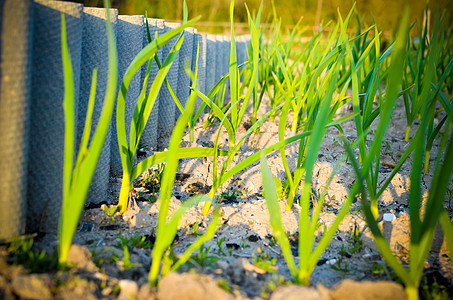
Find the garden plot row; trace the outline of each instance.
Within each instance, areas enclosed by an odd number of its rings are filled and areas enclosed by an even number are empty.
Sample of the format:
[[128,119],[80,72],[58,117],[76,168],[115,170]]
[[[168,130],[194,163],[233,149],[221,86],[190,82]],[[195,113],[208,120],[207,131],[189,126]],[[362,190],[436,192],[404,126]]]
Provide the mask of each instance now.
[[[76,105],[77,140],[79,144],[82,135],[90,92],[93,68],[97,68],[96,100],[93,115],[93,126],[96,126],[101,114],[108,76],[108,48],[104,9],[87,7],[76,3],[45,0],[0,0],[1,61],[0,74],[0,135],[2,139],[0,146],[0,204],[3,208],[0,214],[0,239],[8,238],[15,234],[40,231],[56,231],[62,199],[63,158],[65,126],[64,121],[63,100],[65,92],[61,54],[61,14],[65,13],[69,48],[72,60]],[[167,76],[168,81],[183,106],[189,95],[190,78],[185,71],[186,60],[193,71],[195,65],[197,50],[199,46],[198,71],[198,85],[201,92],[206,93],[229,69],[230,37],[200,33],[194,28],[186,28],[184,35],[184,42]],[[161,35],[180,25],[138,15],[133,16],[119,15],[117,9],[110,9],[110,16],[114,29],[118,51],[119,81],[134,58],[149,42],[146,27],[147,20],[152,40],[156,34]],[[110,172],[117,175],[122,171],[116,132],[115,112],[95,171],[86,203],[98,203],[105,200]],[[168,89],[164,83],[154,106],[141,140],[142,144],[157,149],[157,138],[169,136],[180,113]],[[126,121],[131,119],[146,71],[144,67],[140,74],[136,74],[129,87],[126,102]],[[238,64],[246,61],[249,36],[236,37]],[[160,61],[164,61],[177,38],[157,51]],[[159,70],[154,62],[150,75],[149,86]]]

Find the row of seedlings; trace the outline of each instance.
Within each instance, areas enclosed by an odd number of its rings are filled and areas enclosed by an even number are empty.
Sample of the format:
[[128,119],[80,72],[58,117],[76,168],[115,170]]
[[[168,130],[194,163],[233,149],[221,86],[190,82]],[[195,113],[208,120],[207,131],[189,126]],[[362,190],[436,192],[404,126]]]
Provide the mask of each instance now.
[[[61,14],[65,13],[69,47],[74,75],[77,134],[75,149],[77,149],[82,135],[93,76],[93,68],[98,69],[92,127],[96,127],[101,114],[108,76],[108,49],[104,8],[85,7],[77,3],[47,0],[7,0],[1,15],[3,22],[0,26],[3,41],[0,50],[1,65],[0,74],[0,134],[2,141],[0,148],[0,164],[1,170],[0,203],[4,207],[0,221],[0,239],[6,239],[25,232],[55,232],[58,224],[62,200],[63,157],[65,128],[63,107],[64,89],[63,71],[61,55]],[[200,90],[206,94],[222,76],[228,73],[229,57],[229,37],[200,33],[194,28],[187,28],[184,33],[183,45],[167,76],[169,85],[184,108],[190,91],[190,80],[185,70],[186,59],[192,71],[195,65],[197,50],[199,46],[198,71],[198,83]],[[110,9],[110,16],[117,42],[119,57],[118,90],[123,76],[133,58],[149,43],[144,15],[133,16],[119,15],[117,9]],[[86,200],[87,205],[95,205],[106,201],[109,176],[121,174],[121,162],[119,154],[116,130],[116,116],[114,113]],[[154,150],[166,147],[159,144],[158,137],[168,137],[180,113],[167,85],[163,84],[141,140],[143,145],[147,145]],[[142,70],[133,77],[127,94],[126,123],[128,127],[142,86],[146,70]],[[180,25],[157,19],[147,19],[152,40],[157,32],[159,36]],[[240,36],[237,41],[239,62],[245,62],[247,39]],[[160,62],[164,61],[176,39],[157,51]],[[157,64],[153,62],[149,86],[158,70]]]

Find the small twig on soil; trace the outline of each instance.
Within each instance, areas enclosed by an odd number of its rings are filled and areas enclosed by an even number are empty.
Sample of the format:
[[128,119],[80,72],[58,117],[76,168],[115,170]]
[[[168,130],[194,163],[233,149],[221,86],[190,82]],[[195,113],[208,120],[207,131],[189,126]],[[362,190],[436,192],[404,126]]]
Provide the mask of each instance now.
[[232,255],[243,258],[253,258],[253,257],[252,255],[248,255],[236,253],[232,253]]
[[102,238],[102,240],[101,238],[97,244],[96,243],[96,248],[99,247],[102,242],[103,242],[104,238]]
[[281,253],[278,251],[274,249],[269,245],[266,243],[263,244],[270,249],[270,250],[278,255],[278,257],[281,257]]

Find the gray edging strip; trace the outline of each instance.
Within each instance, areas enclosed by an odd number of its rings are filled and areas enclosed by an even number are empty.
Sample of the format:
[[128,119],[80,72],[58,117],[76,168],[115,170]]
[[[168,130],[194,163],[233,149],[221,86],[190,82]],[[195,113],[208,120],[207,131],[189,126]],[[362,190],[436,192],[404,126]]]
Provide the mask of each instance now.
[[[159,104],[160,92],[159,92],[146,125],[142,134],[140,142],[144,145],[146,145],[154,150],[157,150],[157,132],[159,116]],[[154,40],[156,31],[159,37],[164,34],[164,19],[156,19],[148,18],[148,24],[150,32],[151,39]],[[148,81],[147,84],[147,96],[154,79],[158,73],[159,69],[156,63],[153,59]],[[147,63],[141,68],[141,79],[140,86],[142,87],[146,75]],[[143,47],[148,46],[148,38],[146,30],[146,23],[145,25]],[[162,64],[163,62],[162,48],[159,48],[156,53]]]
[[[184,31],[184,39],[179,54],[179,60],[178,83],[178,89],[176,90],[176,94],[184,109],[189,96],[190,88],[190,78],[185,69],[186,61],[189,63],[189,67],[191,70],[193,69],[192,64],[193,49],[194,39],[194,35],[196,32],[196,28],[186,28]],[[176,106],[175,113],[175,120],[177,120],[181,114],[180,110]]]
[[215,42],[216,44],[216,39],[215,35],[211,34],[207,34],[207,45],[206,72],[206,94],[209,93],[214,86],[215,82],[216,66],[216,47]]
[[[74,76],[75,108],[77,104],[79,87],[82,32],[82,13],[83,5],[69,2],[42,0],[36,0],[33,5],[34,13],[34,19],[32,69],[30,125],[30,135],[29,172],[27,198],[27,232],[56,232],[62,203],[65,122],[63,107],[63,102],[65,89],[61,53],[61,12],[65,12],[66,29]],[[76,112],[75,121],[78,117]]]
[[[227,36],[224,35],[221,42],[222,46],[222,53],[223,59],[220,66],[222,70],[222,74],[225,75],[229,73],[230,50],[230,45],[228,42]],[[224,105],[228,103],[229,95],[227,91],[225,91],[225,94]],[[224,84],[225,88],[229,86],[229,77]]]
[[[159,117],[158,130],[159,136],[163,138],[162,142],[166,144],[165,140],[170,137],[173,128],[175,124],[175,115],[176,105],[164,81],[161,88],[159,100]],[[178,88],[179,57],[179,53],[174,60],[166,77],[175,94]],[[162,65],[178,39],[179,35],[178,35],[163,46],[163,60],[161,61]],[[172,29],[177,28],[181,24],[164,22],[165,32],[171,31]],[[168,145],[157,145],[162,148]]]
[[[198,88],[201,92],[206,94],[206,62],[207,40],[207,34],[195,34],[196,39],[194,39],[194,47],[193,54],[194,52],[193,68],[195,68],[196,56],[197,50],[199,47],[198,60],[197,84]],[[197,98],[194,111],[195,114],[203,102],[198,96]]]
[[[126,71],[130,64],[136,56],[143,48],[144,30],[144,16],[138,15],[131,16],[125,15],[118,16],[117,31],[117,40],[119,80],[118,90],[120,90],[122,79]],[[141,73],[139,70],[131,80],[128,89],[125,102],[125,124],[127,141],[129,141],[130,125],[141,88]],[[117,176],[122,175],[122,166],[118,143],[116,120],[116,107],[112,116],[111,154],[110,171],[112,175]]]
[[16,235],[23,234],[25,230],[26,210],[27,163],[29,147],[28,143],[29,121],[30,99],[32,27],[32,5],[30,1],[24,0],[5,0],[0,2],[0,91],[0,136],[2,140],[0,144],[0,230],[0,240],[6,240]]
[[221,68],[223,76],[229,72],[229,62],[230,56],[229,47],[227,39],[226,35],[222,36],[222,43],[221,41],[222,47],[222,55],[224,58],[221,63]]
[[[238,37],[237,36],[238,42],[238,52],[237,50],[238,56],[238,62],[240,57],[240,62],[241,64],[247,61],[248,59],[248,46],[250,42],[250,35],[242,35]],[[241,71],[243,70],[245,66],[243,67],[241,67],[240,70]],[[241,78],[242,81],[244,79],[242,75]]]
[[[229,71],[230,60],[231,42],[231,37],[228,35],[225,36],[226,45],[225,49],[226,49],[228,54],[227,55],[228,58],[226,66],[226,73],[230,72]],[[226,84],[226,91],[225,96],[226,94],[226,100],[225,104],[228,103],[230,96],[230,81],[231,80],[227,79]]]
[[222,78],[225,73],[223,73],[223,68],[222,64],[223,64],[226,58],[223,49],[224,48],[223,41],[223,35],[217,35],[215,36],[216,40],[215,42],[216,48],[216,53],[215,72],[216,70],[215,79],[215,83],[216,83]]
[[[82,57],[81,74],[81,86],[84,87],[80,90],[79,107],[78,136],[78,141],[80,141],[83,131],[91,84],[93,68],[98,68],[97,81],[96,96],[93,114],[92,132],[90,138],[91,139],[100,117],[102,109],[107,85],[108,73],[108,43],[105,22],[105,9],[101,8],[84,8],[83,23]],[[86,204],[91,203],[99,203],[106,200],[108,182],[109,180],[110,161],[111,127],[106,136],[103,148],[100,154],[87,197]],[[110,9],[111,22],[116,36],[116,29],[118,14],[117,9]],[[115,120],[115,116],[111,119]]]
[[[244,46],[244,41],[243,36],[238,36],[237,38],[236,36],[236,40],[237,58],[238,66],[242,64],[246,59],[245,60],[246,54],[246,50]],[[241,73],[244,68],[245,67],[240,67],[239,70],[240,75]],[[241,82],[244,78],[243,73],[240,78]]]

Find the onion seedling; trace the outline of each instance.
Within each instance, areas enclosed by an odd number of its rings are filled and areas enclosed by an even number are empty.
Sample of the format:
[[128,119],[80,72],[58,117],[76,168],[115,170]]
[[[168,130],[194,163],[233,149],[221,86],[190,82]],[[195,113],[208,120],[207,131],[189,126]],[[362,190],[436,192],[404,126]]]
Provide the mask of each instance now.
[[[342,134],[343,130],[338,124],[354,117],[357,113],[332,121],[337,111],[346,101],[345,93],[350,80],[345,82],[339,94],[332,99],[337,84],[339,73],[339,68],[343,64],[345,57],[345,51],[351,42],[357,39],[357,37],[347,41],[346,30],[346,25],[349,18],[343,23],[340,15],[340,21],[342,32],[336,43],[338,45],[328,52],[327,52],[323,60],[317,67],[309,80],[305,80],[307,86],[305,94],[301,93],[296,89],[291,76],[286,70],[283,60],[277,48],[276,55],[285,80],[280,85],[279,81],[275,81],[280,90],[285,90],[286,86],[285,101],[280,118],[279,131],[279,139],[283,140],[285,133],[286,125],[290,108],[296,106],[293,122],[293,130],[296,123],[298,125],[301,111],[296,108],[300,106],[304,106],[304,112],[303,123],[295,130],[311,131],[320,113],[320,109],[326,101],[333,104],[328,107],[328,118],[325,123],[325,126],[335,126]],[[308,148],[312,137],[310,134],[307,138],[300,141],[296,169],[293,176],[290,170],[284,149],[280,149],[283,164],[286,176],[286,184],[289,188],[286,210],[290,210],[292,206],[295,195],[299,188],[299,184],[306,170],[305,160],[308,155]],[[336,84],[330,91],[332,81]]]
[[[367,172],[366,167],[360,168],[353,154],[350,146],[345,143],[350,160],[354,168],[360,188],[362,208],[368,225],[373,235],[377,247],[389,265],[405,285],[406,292],[409,300],[419,299],[418,290],[428,254],[432,244],[437,222],[441,223],[450,253],[453,253],[453,227],[449,219],[448,214],[443,206],[443,202],[453,170],[453,137],[446,132],[439,148],[434,175],[432,179],[430,191],[426,202],[422,201],[421,184],[421,175],[423,160],[424,145],[427,133],[429,108],[427,106],[421,120],[420,126],[417,131],[414,138],[416,145],[414,152],[411,174],[411,188],[409,195],[410,233],[409,260],[409,266],[407,270],[394,255],[380,228],[374,216],[367,200],[368,196],[364,184],[364,176]],[[449,117],[446,128],[450,127],[452,121]]]
[[61,22],[62,36],[62,58],[64,71],[65,93],[64,101],[65,127],[65,140],[63,182],[63,202],[60,216],[58,232],[59,241],[58,248],[60,264],[67,264],[69,251],[82,212],[89,187],[109,126],[114,106],[117,88],[117,55],[116,44],[110,20],[109,7],[109,1],[105,0],[104,4],[106,9],[106,24],[108,40],[109,72],[106,92],[102,112],[94,135],[89,146],[88,145],[91,128],[91,121],[95,98],[97,72],[94,68],[85,125],[81,142],[75,165],[73,160],[74,150],[74,82],[71,58],[68,48],[67,42],[65,18],[63,13]]
[[[368,196],[364,184],[365,178],[373,161],[374,150],[369,155],[363,158],[362,166],[360,167],[353,153],[352,147],[345,141],[345,147],[357,177],[356,183],[359,187],[361,198],[362,208],[368,225],[373,235],[376,245],[385,259],[405,285],[406,292],[409,300],[418,299],[418,289],[427,256],[431,246],[439,217],[444,228],[451,231],[452,226],[445,221],[445,215],[443,205],[443,201],[453,169],[453,140],[449,130],[444,134],[438,153],[434,175],[431,184],[431,188],[426,202],[422,202],[421,183],[421,175],[426,137],[428,131],[430,111],[435,104],[434,102],[425,101],[421,111],[423,111],[418,129],[414,138],[415,147],[410,177],[411,181],[411,188],[409,194],[410,231],[409,266],[407,270],[394,255],[383,235],[373,214],[372,208],[367,200]],[[386,97],[374,141],[370,148],[379,151],[398,93],[398,89],[401,81],[403,59],[405,55],[409,12],[406,8],[396,40],[386,86]],[[449,232],[446,236],[450,249],[452,245],[451,236]],[[447,130],[450,126],[451,119],[447,120]]]
[[[149,275],[149,281],[152,286],[157,285],[159,273],[163,276],[170,271],[176,270],[182,265],[190,259],[192,253],[213,237],[220,219],[220,210],[216,208],[210,224],[207,228],[205,234],[201,235],[179,258],[175,263],[171,265],[171,260],[165,259],[165,253],[170,246],[177,232],[178,223],[186,211],[202,202],[211,201],[209,197],[205,195],[196,196],[184,201],[181,206],[172,216],[169,221],[167,221],[169,205],[179,160],[178,153],[182,150],[188,148],[180,148],[180,144],[183,136],[185,127],[191,117],[192,117],[196,99],[196,93],[191,92],[184,111],[178,120],[172,133],[166,158],[166,166],[162,177],[159,201],[160,206],[159,211],[156,238],[152,252],[152,263]],[[161,271],[161,262],[164,261],[164,264]],[[191,71],[186,69],[189,73]]]
[[[330,117],[330,108],[339,72],[340,63],[345,54],[342,50],[339,59],[334,63],[329,71],[332,79],[328,81],[327,85],[325,98],[320,104],[319,111],[313,126],[311,134],[307,138],[307,150],[305,159],[303,164],[303,168],[305,175],[301,199],[301,210],[299,216],[299,268],[295,264],[282,223],[275,183],[269,168],[263,155],[261,159],[261,167],[263,182],[264,193],[269,213],[270,222],[274,235],[279,243],[284,257],[293,276],[297,282],[304,285],[308,285],[311,274],[322,254],[330,242],[340,223],[348,211],[352,201],[352,196],[348,197],[331,228],[326,232],[317,247],[312,251],[319,215],[326,195],[324,192],[317,204],[316,208],[310,217],[310,203],[312,187],[312,174],[314,165],[317,159],[322,140],[327,130]],[[290,189],[290,193],[294,193],[294,189]]]
[[[451,75],[451,71],[453,66],[453,60],[443,48],[448,38],[445,28],[445,18],[441,18],[436,14],[433,33],[429,37],[427,17],[423,27],[423,32],[421,32],[418,41],[418,49],[415,45],[416,41],[408,42],[408,51],[407,62],[409,71],[404,73],[403,87],[405,91],[403,95],[406,112],[406,118],[407,124],[405,140],[409,142],[411,128],[417,117],[420,118],[426,101],[435,101],[439,100],[443,109],[447,110],[451,105],[451,101],[446,101],[442,92],[447,85],[448,79]],[[429,121],[426,148],[424,167],[424,172],[428,173],[430,154],[434,141],[445,122],[446,118],[444,118],[434,127],[434,120],[436,113],[436,106],[430,106],[430,111],[427,117]],[[410,48],[416,49],[410,53]],[[416,56],[415,62],[412,56]]]
[[[144,171],[155,163],[161,163],[155,159],[159,154],[154,155],[139,166],[133,167],[136,154],[140,139],[163,82],[183,42],[183,30],[199,19],[200,17],[187,21],[187,5],[184,5],[184,23],[180,26],[166,33],[152,42],[141,51],[131,63],[125,73],[118,98],[117,111],[117,120],[118,142],[121,158],[123,170],[123,176],[118,205],[120,213],[124,213],[127,208],[131,183],[136,178]],[[149,61],[145,79],[131,122],[129,143],[127,142],[125,124],[125,100],[129,84],[133,77],[146,61]],[[156,53],[157,49],[161,47],[167,43],[179,33],[181,33],[155,78],[149,91],[148,95],[146,95],[147,80],[148,80],[151,67],[151,62]],[[194,150],[186,153],[190,157],[195,157],[206,154],[201,153],[199,149],[192,149]]]

